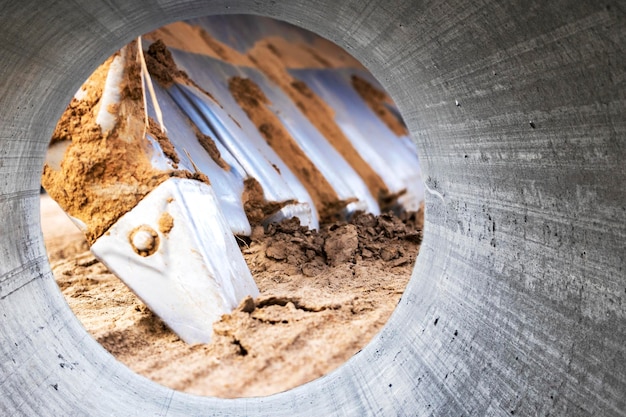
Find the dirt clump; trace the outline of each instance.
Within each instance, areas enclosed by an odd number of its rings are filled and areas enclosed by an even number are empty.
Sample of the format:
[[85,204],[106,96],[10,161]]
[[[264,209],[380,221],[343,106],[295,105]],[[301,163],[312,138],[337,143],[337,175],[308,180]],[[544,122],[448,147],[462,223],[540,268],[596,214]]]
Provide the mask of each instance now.
[[174,146],[165,132],[161,130],[159,124],[150,117],[148,120],[149,122],[148,131],[153,138],[157,141],[164,155],[172,161],[174,169],[176,168],[180,162],[180,158]]
[[164,88],[170,88],[175,82],[196,88],[201,91],[219,105],[219,104],[212,95],[201,87],[194,81],[190,78],[186,72],[178,68],[173,58],[171,53],[163,41],[157,38],[153,35],[151,38],[155,39],[144,54],[147,69],[151,76]]
[[231,167],[222,157],[220,152],[214,140],[209,136],[202,133],[196,129],[196,136],[198,141],[205,150],[216,164],[226,171],[230,171]]
[[285,206],[297,202],[294,200],[290,200],[279,202],[267,201],[265,198],[263,189],[260,183],[253,177],[249,177],[244,180],[244,190],[242,196],[242,200],[245,213],[252,227],[259,224],[277,212]]
[[150,45],[148,50],[144,54],[146,65],[151,76],[154,79],[160,84],[166,88],[172,86],[176,78],[188,78],[186,74],[177,67],[170,52],[161,40],[157,40]]
[[336,266],[345,262],[352,262],[357,252],[358,246],[358,236],[357,227],[351,223],[346,225],[337,227],[334,231],[333,235],[329,236],[325,241],[324,246],[324,254],[325,252],[329,266]]
[[174,178],[191,179],[203,182],[208,185],[211,185],[209,178],[203,173],[199,171],[192,172],[187,170],[178,170],[170,172],[170,176]]
[[159,231],[165,235],[166,235],[173,229],[174,225],[174,218],[169,214],[170,213],[164,212],[160,217],[158,221]]
[[293,267],[293,272],[313,276],[317,275],[330,267],[335,267],[342,264],[355,262],[362,259],[392,261],[392,267],[413,261],[411,248],[421,242],[421,232],[416,221],[416,214],[403,214],[403,219],[391,213],[376,216],[364,213],[356,213],[349,222],[336,222],[322,227],[319,232],[300,226],[298,219],[289,219],[277,224],[270,224],[264,234],[265,254],[268,258],[285,263]]

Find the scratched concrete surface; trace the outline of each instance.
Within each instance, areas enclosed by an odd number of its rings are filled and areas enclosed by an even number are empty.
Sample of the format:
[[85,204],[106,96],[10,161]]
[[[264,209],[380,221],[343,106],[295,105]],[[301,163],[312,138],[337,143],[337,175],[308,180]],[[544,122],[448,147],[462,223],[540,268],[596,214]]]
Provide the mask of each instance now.
[[[622,0],[497,1],[493,0],[390,1],[334,0],[185,0],[99,1],[3,0],[1,13],[0,180],[0,415],[51,416],[341,415],[496,416],[505,415],[626,416],[626,260],[626,17]],[[38,216],[39,174],[52,128],[77,87],[104,58],[136,36],[168,22],[207,14],[244,12],[274,16],[312,30],[338,43],[359,58],[391,93],[409,125],[420,152],[427,188],[426,236],[412,281],[389,324],[371,344],[336,372],[304,386],[273,397],[228,401],[176,393],[136,376],[117,362],[88,337],[56,289],[44,252]]]

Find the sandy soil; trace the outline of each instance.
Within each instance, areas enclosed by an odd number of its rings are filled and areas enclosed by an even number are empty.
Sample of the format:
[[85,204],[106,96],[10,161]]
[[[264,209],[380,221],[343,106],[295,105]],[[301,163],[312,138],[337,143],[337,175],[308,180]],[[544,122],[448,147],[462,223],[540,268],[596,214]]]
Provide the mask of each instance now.
[[351,224],[335,223],[316,233],[303,229],[294,221],[270,226],[266,231],[257,226],[250,241],[242,242],[242,251],[261,292],[260,298],[244,300],[236,311],[224,317],[214,325],[213,341],[206,345],[186,345],[157,318],[114,276],[89,252],[87,242],[52,199],[42,195],[42,226],[51,264],[57,281],[70,306],[92,336],[119,360],[134,371],[168,387],[196,394],[231,398],[267,395],[289,389],[324,375],[339,366],[365,346],[382,327],[397,304],[409,278],[421,238],[422,212],[405,216],[403,220],[386,214],[378,218],[368,215],[357,217]]

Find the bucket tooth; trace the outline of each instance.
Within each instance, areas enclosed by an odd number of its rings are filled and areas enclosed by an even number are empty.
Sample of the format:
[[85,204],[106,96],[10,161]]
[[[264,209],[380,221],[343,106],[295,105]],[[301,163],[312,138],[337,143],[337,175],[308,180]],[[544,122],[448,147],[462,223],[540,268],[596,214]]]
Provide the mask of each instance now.
[[216,138],[234,157],[249,176],[254,178],[261,184],[268,202],[296,201],[293,206],[281,211],[283,217],[292,216],[298,217],[302,225],[315,229],[319,227],[318,212],[311,197],[302,183],[287,165],[268,144],[234,99],[228,89],[228,79],[239,72],[237,68],[207,56],[187,53],[173,49],[171,53],[178,67],[185,71],[197,86],[176,83],[167,90],[176,102],[203,133],[209,132],[215,134]]
[[376,215],[380,213],[380,209],[376,200],[371,194],[363,180],[319,131],[311,123],[282,91],[262,74],[251,69],[244,69],[246,75],[257,84],[267,97],[270,103],[269,107],[296,142],[334,189],[341,201],[355,201],[346,205],[346,213],[351,213],[357,211],[363,211],[372,213]]
[[115,274],[156,314],[187,343],[205,343],[211,340],[213,322],[236,307],[242,299],[249,295],[256,298],[258,290],[222,211],[222,207],[210,185],[194,180],[173,178],[166,181],[153,190],[134,208],[123,216],[102,236],[91,246],[91,251]]
[[363,158],[385,182],[391,194],[398,195],[398,202],[405,210],[417,210],[424,197],[420,165],[414,145],[407,136],[398,136],[383,123],[351,85],[351,78],[355,73],[375,84],[375,80],[362,70],[348,69],[321,70],[317,69],[296,69],[289,72],[296,78],[304,82],[335,111],[335,120],[346,136]]

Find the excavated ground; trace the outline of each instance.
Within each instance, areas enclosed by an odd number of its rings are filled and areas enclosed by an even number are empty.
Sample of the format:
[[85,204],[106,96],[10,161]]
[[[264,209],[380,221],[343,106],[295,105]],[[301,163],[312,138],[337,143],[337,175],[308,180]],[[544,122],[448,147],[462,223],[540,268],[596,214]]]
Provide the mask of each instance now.
[[62,211],[48,196],[42,196],[42,227],[54,275],[69,305],[93,337],[118,359],[134,371],[168,387],[196,394],[230,398],[267,395],[286,390],[317,378],[333,370],[363,348],[382,327],[396,306],[407,283],[418,252],[424,211],[401,216],[383,215],[377,218],[370,215],[359,215],[350,223],[335,223],[325,226],[319,233],[303,229],[294,220],[271,226],[266,230],[257,226],[250,240],[241,240],[241,249],[261,292],[257,299],[245,299],[233,314],[224,315],[214,326],[213,342],[206,345],[186,345],[156,317],[112,274],[89,252],[87,242]]

